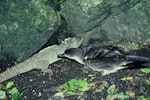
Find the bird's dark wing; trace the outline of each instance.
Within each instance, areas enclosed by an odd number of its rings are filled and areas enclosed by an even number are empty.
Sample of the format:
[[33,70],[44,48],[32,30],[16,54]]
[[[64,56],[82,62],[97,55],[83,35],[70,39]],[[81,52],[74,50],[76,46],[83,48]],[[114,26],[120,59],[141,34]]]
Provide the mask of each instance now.
[[100,53],[95,56],[95,59],[99,59],[104,58],[104,59],[106,58],[115,59],[119,59],[117,60],[122,59],[126,59],[125,55],[126,57],[126,55],[124,51],[119,49],[120,48],[114,47],[107,49],[102,49]]
[[97,56],[101,56],[108,52],[110,50],[106,49],[105,49],[101,46],[95,46],[91,48],[88,48],[88,51],[85,52],[85,55],[84,60],[91,59],[93,59],[97,57]]
[[95,71],[102,72],[102,75],[111,74],[109,73],[114,73],[119,70],[124,69],[127,67],[123,65],[126,65],[126,60],[122,59],[113,59],[109,57],[108,58],[98,59],[90,59],[85,61],[85,65],[89,68]]
[[88,59],[92,59],[96,58],[97,59],[103,57],[110,57],[123,56],[125,54],[122,50],[117,47],[113,46],[106,45],[102,46],[94,46],[90,48],[91,47],[86,47],[88,48],[84,49],[85,53],[85,60]]

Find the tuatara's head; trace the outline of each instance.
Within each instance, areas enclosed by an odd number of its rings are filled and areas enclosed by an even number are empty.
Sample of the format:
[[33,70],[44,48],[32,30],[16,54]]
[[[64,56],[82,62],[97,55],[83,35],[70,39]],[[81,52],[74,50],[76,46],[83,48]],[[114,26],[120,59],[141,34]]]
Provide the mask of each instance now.
[[75,37],[73,38],[66,38],[63,42],[62,40],[62,45],[67,46],[68,50],[70,48],[75,48],[79,47],[82,43],[83,39],[82,37]]

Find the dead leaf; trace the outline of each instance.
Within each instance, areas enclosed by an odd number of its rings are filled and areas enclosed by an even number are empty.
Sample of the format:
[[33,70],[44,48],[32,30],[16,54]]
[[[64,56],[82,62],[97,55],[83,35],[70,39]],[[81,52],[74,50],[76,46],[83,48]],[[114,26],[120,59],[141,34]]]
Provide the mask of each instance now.
[[132,76],[128,76],[128,77],[121,78],[120,80],[126,81],[133,80],[133,77]]
[[102,84],[97,87],[96,88],[94,92],[92,93],[102,92],[107,86],[108,88],[108,84],[109,85],[107,81],[102,81]]
[[109,94],[113,94],[114,93],[116,88],[115,84],[111,85],[107,90],[108,95]]
[[133,90],[129,89],[125,92],[125,93],[131,97],[135,97],[135,92]]
[[106,99],[107,100],[115,100],[116,98],[116,97],[113,93],[112,95],[108,95]]

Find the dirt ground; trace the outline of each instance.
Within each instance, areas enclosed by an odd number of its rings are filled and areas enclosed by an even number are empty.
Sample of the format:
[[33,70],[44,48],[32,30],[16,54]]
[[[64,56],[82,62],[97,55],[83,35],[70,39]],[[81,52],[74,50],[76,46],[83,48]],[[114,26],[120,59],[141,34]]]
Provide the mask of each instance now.
[[[5,84],[9,81],[14,81],[14,84],[22,95],[22,100],[48,100],[48,98],[50,98],[57,92],[54,88],[55,88],[72,79],[87,79],[87,82],[92,82],[96,84],[96,88],[100,87],[102,88],[100,92],[93,93],[94,89],[89,89],[91,90],[86,91],[81,95],[70,96],[65,98],[64,100],[103,100],[107,100],[106,99],[108,95],[107,90],[110,86],[114,84],[116,87],[115,93],[119,93],[120,92],[133,94],[133,96],[128,99],[123,99],[126,100],[138,100],[138,98],[143,97],[150,97],[150,90],[147,89],[148,87],[146,83],[145,84],[145,79],[149,79],[150,81],[150,74],[144,74],[139,70],[141,69],[129,69],[121,70],[116,73],[104,76],[103,76],[99,73],[96,74],[92,76],[89,75],[91,74],[95,74],[92,72],[88,72],[83,68],[84,66],[76,62],[71,60],[64,59],[60,61],[58,61],[49,66],[52,70],[53,71],[53,75],[51,77],[47,74],[44,75],[41,71],[37,70],[35,70],[22,74],[11,79],[6,82],[2,83]],[[130,77],[129,76],[133,78],[129,80],[121,80],[121,78],[128,77]],[[103,82],[107,83],[107,86],[102,87]],[[64,99],[49,99],[50,100],[62,100]],[[123,100],[121,99],[114,99],[117,100]]]

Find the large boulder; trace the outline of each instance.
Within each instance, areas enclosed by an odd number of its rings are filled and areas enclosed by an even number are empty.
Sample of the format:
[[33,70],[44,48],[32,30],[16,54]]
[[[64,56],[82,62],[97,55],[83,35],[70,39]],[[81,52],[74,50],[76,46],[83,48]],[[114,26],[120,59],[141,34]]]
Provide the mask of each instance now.
[[49,39],[57,29],[60,25],[61,21],[59,13],[53,9],[50,5],[50,4],[49,0],[0,0],[0,57],[1,59],[0,60],[7,59],[6,55],[7,56],[11,57],[9,58],[14,58],[19,62],[23,60],[24,60],[30,56],[35,52],[39,50]]
[[68,30],[76,35],[83,36],[84,38],[84,44],[86,44],[91,40],[98,40],[102,41],[119,40],[129,42],[129,41],[136,42],[144,42],[145,40],[150,38],[150,22],[149,18],[150,14],[150,1],[148,0],[64,0],[61,5],[61,16],[62,16],[66,19],[68,26]]

